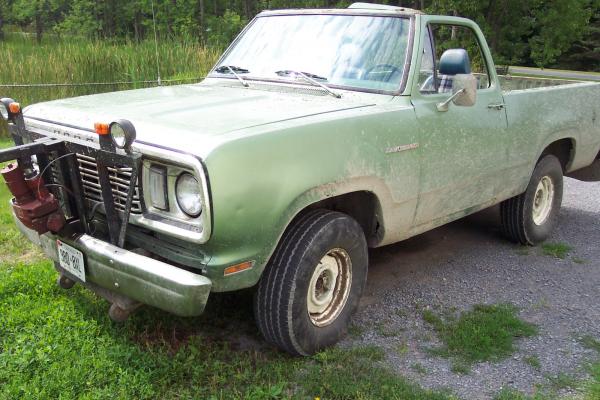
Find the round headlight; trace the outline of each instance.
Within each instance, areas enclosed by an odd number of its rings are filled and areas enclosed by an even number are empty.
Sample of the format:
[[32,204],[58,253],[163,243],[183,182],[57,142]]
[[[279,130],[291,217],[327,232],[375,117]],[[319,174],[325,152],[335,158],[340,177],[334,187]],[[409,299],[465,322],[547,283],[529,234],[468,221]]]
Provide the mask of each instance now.
[[202,189],[197,179],[189,173],[182,173],[178,178],[176,184],[176,196],[178,205],[183,212],[191,217],[198,217],[202,211]]
[[136,138],[136,131],[133,125],[130,121],[124,120],[119,120],[110,124],[110,133],[112,137],[114,144],[119,148],[128,150]]

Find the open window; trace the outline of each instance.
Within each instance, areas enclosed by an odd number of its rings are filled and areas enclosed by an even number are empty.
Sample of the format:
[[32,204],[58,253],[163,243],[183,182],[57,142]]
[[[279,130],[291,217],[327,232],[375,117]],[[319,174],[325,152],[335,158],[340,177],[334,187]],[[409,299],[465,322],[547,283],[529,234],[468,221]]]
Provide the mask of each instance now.
[[440,60],[445,51],[452,49],[463,49],[467,51],[470,61],[470,71],[477,79],[477,89],[488,89],[491,81],[482,49],[475,33],[471,28],[457,25],[439,24],[429,24],[424,37],[424,46],[419,77],[419,89],[422,94],[451,93],[455,74],[439,70]]

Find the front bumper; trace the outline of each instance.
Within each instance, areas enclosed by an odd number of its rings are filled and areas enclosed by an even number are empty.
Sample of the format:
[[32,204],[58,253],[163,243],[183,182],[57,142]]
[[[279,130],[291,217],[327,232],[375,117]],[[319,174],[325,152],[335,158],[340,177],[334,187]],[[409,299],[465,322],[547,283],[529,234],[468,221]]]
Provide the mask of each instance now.
[[[103,296],[112,299],[129,299],[161,309],[180,316],[197,316],[203,312],[212,286],[211,280],[204,276],[190,272],[169,264],[123,249],[85,234],[72,239],[59,237],[50,233],[40,235],[25,226],[15,217],[15,221],[19,229],[28,239],[41,247],[46,255],[58,264],[57,238],[84,253],[86,280],[85,286]],[[60,272],[73,279],[67,272],[57,267]]]

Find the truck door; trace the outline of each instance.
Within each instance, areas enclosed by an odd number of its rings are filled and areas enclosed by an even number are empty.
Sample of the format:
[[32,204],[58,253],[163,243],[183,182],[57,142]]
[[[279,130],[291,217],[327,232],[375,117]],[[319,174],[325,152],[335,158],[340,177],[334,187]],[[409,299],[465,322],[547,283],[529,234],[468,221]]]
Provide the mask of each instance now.
[[[422,225],[440,224],[467,214],[479,206],[493,202],[503,180],[502,170],[507,160],[507,121],[502,96],[488,50],[480,30],[470,21],[454,18],[447,18],[457,25],[431,22],[424,17],[416,74],[413,79],[412,101],[418,121],[421,162],[420,188],[418,206],[413,224],[416,230]],[[472,73],[478,78],[477,103],[471,107],[460,107],[451,103],[447,111],[439,111],[437,105],[451,97],[453,74],[441,75],[438,66],[439,60],[444,51],[456,48],[466,49],[469,55]]]

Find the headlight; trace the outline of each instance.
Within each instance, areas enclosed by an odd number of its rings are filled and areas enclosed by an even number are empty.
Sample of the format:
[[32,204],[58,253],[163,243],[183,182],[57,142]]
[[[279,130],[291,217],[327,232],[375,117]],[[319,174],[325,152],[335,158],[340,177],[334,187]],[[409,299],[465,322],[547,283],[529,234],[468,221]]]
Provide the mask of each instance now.
[[194,218],[199,216],[202,211],[202,189],[197,179],[189,173],[185,172],[178,177],[176,184],[176,194],[177,202],[181,210],[189,216]]
[[118,120],[115,122],[111,123],[109,128],[112,139],[116,147],[129,151],[133,142],[135,141],[136,137],[136,132],[135,128],[131,122],[127,120]]
[[15,116],[21,112],[21,105],[10,98],[2,98],[0,101],[0,114],[3,119],[8,120],[12,120]]

